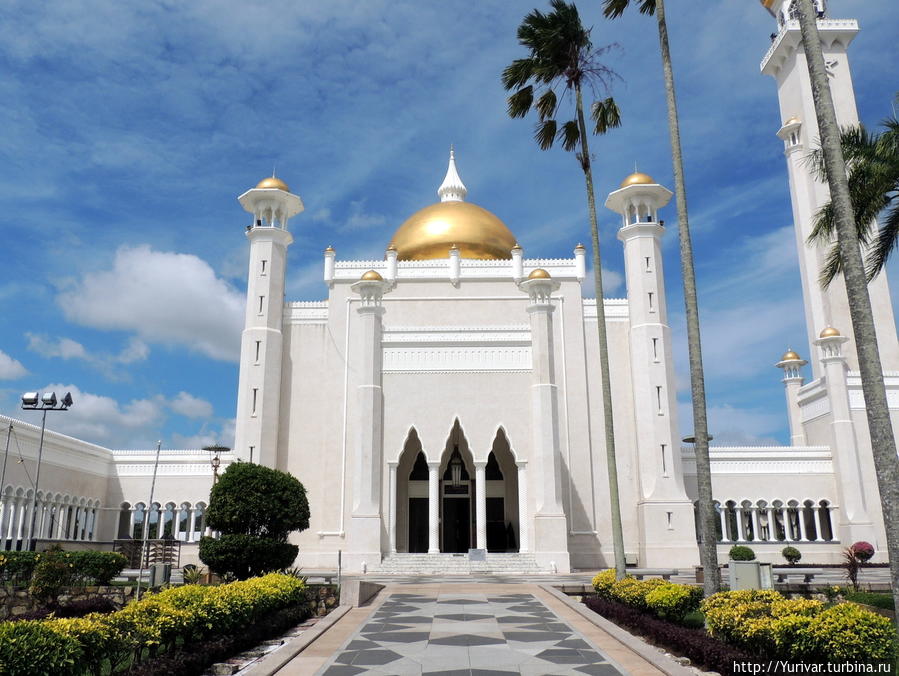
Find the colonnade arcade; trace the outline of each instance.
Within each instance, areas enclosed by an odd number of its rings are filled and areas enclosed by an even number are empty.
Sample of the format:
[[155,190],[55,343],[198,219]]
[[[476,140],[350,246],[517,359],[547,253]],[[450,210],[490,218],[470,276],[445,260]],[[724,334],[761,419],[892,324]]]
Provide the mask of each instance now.
[[147,538],[152,539],[162,539],[166,538],[190,542],[198,541],[205,530],[206,503],[202,502],[192,504],[188,502],[177,504],[173,502],[162,503],[154,502],[149,510],[142,501],[133,505],[125,501],[120,508],[117,535],[117,539],[142,539],[144,534],[145,520],[148,526]]
[[526,462],[516,459],[504,430],[499,428],[489,449],[477,454],[470,448],[460,422],[456,419],[443,448],[437,453],[424,449],[415,429],[410,429],[398,460],[388,463],[390,496],[389,517],[390,552],[427,553],[462,553],[475,548],[495,552],[528,552]]
[[[42,491],[38,490],[35,507],[34,526],[34,538],[79,541],[91,541],[96,539],[97,529],[97,520],[100,510],[99,499]],[[18,550],[23,548],[28,534],[28,526],[32,517],[33,489],[7,485],[0,495],[0,550]]]

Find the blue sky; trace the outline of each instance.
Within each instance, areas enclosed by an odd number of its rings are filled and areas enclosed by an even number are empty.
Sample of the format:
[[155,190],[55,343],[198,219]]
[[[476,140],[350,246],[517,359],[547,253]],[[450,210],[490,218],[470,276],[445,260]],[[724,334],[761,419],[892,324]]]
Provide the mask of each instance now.
[[[289,250],[288,299],[324,299],[321,250],[333,243],[340,259],[380,257],[394,229],[412,212],[435,201],[451,142],[471,199],[503,218],[531,257],[567,256],[588,234],[583,178],[574,158],[560,149],[541,152],[531,138],[533,120],[509,120],[498,74],[523,53],[514,32],[535,1],[476,2],[328,1],[245,3],[218,1],[118,3],[83,0],[52,4],[8,0],[0,22],[0,162],[0,204],[4,235],[0,253],[0,411],[35,422],[37,417],[17,409],[23,390],[72,389],[77,404],[50,421],[51,427],[115,448],[151,447],[160,438],[168,448],[232,442],[246,261],[245,216],[235,197],[275,169],[307,206],[290,224],[296,241]],[[788,439],[779,371],[771,366],[788,347],[807,350],[787,182],[774,81],[758,72],[775,23],[758,2],[669,3],[669,21],[679,94],[691,220],[696,251],[711,428],[719,442],[784,444]],[[602,200],[635,166],[672,186],[667,129],[654,21],[633,12],[613,24],[601,18],[599,0],[578,3],[596,45],[618,43],[606,62],[622,76],[612,90],[622,110],[624,127],[592,142],[597,192]],[[893,3],[886,0],[832,0],[830,16],[859,19],[863,31],[849,50],[861,119],[872,126],[889,113],[899,56]],[[665,246],[666,273],[684,416],[690,411],[677,242],[672,231]],[[600,213],[608,296],[624,295],[617,215],[603,209]],[[673,204],[663,215],[674,226]]]

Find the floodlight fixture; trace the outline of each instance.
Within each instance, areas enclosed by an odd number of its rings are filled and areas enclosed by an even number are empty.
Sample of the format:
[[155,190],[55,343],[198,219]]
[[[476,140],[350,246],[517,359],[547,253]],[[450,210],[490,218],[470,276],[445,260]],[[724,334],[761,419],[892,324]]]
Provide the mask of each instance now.
[[46,407],[55,407],[57,403],[57,398],[55,392],[46,392],[41,396],[41,400],[42,404]]
[[61,403],[62,408],[67,409],[73,405],[73,399],[71,393],[67,392],[64,396]]
[[[687,436],[681,440],[685,443],[691,444],[695,444],[696,442],[695,436]],[[711,435],[708,435],[707,438],[708,441],[711,441],[715,438]]]
[[40,396],[38,392],[28,392],[22,395],[22,403],[23,407],[36,408],[40,399]]

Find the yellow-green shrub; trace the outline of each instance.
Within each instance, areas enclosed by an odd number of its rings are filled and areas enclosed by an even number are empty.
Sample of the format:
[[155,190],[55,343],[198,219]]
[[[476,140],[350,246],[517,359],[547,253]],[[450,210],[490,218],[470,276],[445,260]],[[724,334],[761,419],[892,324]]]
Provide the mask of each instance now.
[[28,676],[36,674],[49,674],[63,676],[81,673],[79,665],[83,656],[83,649],[76,639],[59,632],[45,622],[39,621],[0,622],[0,674],[7,676]]
[[743,590],[716,594],[703,601],[701,606],[706,618],[706,627],[711,635],[759,656],[826,661],[873,659],[884,659],[891,655],[893,650],[891,621],[852,604],[843,604],[827,607],[822,602],[808,599],[788,599],[771,590]]
[[663,583],[650,590],[645,599],[647,606],[661,617],[678,621],[682,620],[687,614],[698,609],[704,593],[700,587],[673,583],[669,581],[663,581]]
[[642,580],[627,576],[617,581],[614,569],[598,573],[593,579],[593,586],[599,596],[638,609],[651,611],[657,615],[669,619],[680,620],[688,613],[697,609],[702,596],[701,588],[678,584],[658,578]]
[[167,650],[180,640],[187,643],[217,634],[235,633],[261,620],[268,614],[303,602],[305,585],[302,580],[290,575],[271,574],[266,576],[214,587],[189,586],[169,589],[156,594],[148,594],[139,601],[133,602],[120,611],[106,615],[96,614],[77,619],[53,619],[42,621],[0,623],[0,674],[14,676],[29,674],[96,674],[113,672],[131,662],[137,663],[147,654],[158,654]]

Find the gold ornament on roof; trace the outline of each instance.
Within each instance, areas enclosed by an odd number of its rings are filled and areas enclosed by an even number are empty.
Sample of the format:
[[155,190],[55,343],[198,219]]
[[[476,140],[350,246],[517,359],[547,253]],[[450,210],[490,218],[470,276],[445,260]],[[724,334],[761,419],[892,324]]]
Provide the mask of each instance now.
[[842,334],[835,328],[830,326],[822,330],[819,336],[821,338],[826,338],[838,336]]
[[362,281],[383,281],[383,277],[375,270],[369,270],[362,275],[361,278]]
[[781,361],[801,361],[801,357],[796,352],[791,349],[787,349],[789,350],[782,356]]
[[632,185],[639,185],[654,184],[657,182],[650,176],[642,172],[634,172],[625,178],[620,184],[620,188],[625,188]]
[[273,176],[262,179],[256,186],[257,189],[278,189],[286,192],[290,192],[287,184],[279,178]]
[[545,269],[537,268],[530,272],[527,279],[550,279],[551,277],[549,273]]

